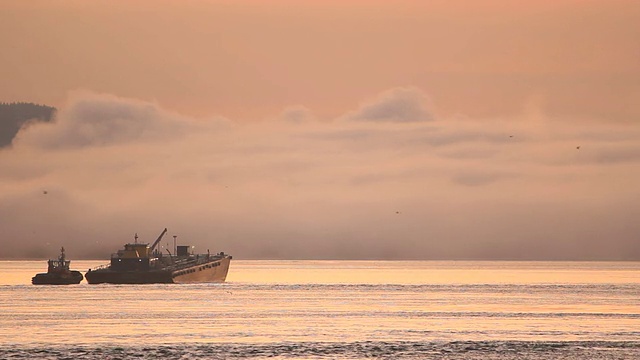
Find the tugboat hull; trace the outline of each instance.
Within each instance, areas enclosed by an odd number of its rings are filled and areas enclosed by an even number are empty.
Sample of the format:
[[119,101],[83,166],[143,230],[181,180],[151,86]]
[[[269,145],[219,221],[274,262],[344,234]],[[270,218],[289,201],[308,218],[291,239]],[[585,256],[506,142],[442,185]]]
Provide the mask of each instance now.
[[67,274],[51,273],[40,273],[35,275],[37,276],[32,277],[32,284],[37,285],[60,285],[79,284],[83,279],[83,275],[78,271],[71,271]]

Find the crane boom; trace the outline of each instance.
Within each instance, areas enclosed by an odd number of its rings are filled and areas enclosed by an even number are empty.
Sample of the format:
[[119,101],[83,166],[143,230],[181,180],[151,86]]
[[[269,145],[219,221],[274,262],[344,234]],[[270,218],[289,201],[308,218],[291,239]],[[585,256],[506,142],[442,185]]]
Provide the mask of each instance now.
[[149,253],[153,252],[153,251],[167,231],[167,228],[165,228],[154,243],[152,245],[149,250]]

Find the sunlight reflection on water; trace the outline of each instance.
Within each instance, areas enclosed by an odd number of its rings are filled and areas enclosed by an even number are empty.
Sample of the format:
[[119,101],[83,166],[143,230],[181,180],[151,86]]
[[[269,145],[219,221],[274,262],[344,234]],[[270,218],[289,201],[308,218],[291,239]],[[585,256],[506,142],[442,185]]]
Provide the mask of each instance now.
[[[70,346],[160,346],[186,344],[265,344],[344,343],[373,342],[385,344],[473,341],[519,341],[538,342],[561,341],[635,341],[640,338],[640,263],[552,262],[431,262],[323,261],[239,261],[233,260],[227,284],[88,285],[48,286],[30,286],[30,277],[47,266],[43,261],[1,261],[0,308],[0,345],[31,347]],[[94,261],[72,261],[72,268],[84,270],[103,263]]]

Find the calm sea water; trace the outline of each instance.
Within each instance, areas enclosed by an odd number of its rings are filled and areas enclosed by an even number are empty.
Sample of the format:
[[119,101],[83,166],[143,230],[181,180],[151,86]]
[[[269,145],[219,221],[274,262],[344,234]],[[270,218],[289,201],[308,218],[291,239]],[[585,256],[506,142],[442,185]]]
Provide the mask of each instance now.
[[[274,358],[354,359],[367,358],[456,359],[640,359],[640,262],[437,262],[319,261],[233,261],[225,284],[161,285],[96,285],[34,286],[29,283],[33,274],[46,271],[46,261],[0,261],[0,358],[101,359],[151,358],[181,359]],[[72,268],[82,271],[103,263],[92,261],[72,261]]]

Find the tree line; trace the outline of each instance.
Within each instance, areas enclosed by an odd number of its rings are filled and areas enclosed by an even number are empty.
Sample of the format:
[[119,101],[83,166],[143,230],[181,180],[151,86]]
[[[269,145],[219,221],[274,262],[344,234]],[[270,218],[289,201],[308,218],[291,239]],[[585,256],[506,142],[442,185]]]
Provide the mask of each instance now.
[[9,146],[21,127],[30,120],[48,122],[52,120],[55,115],[56,108],[50,106],[24,102],[0,102],[0,148]]

